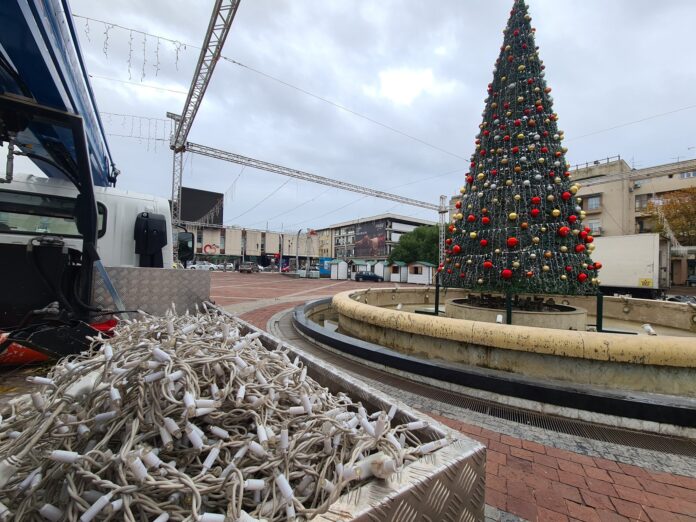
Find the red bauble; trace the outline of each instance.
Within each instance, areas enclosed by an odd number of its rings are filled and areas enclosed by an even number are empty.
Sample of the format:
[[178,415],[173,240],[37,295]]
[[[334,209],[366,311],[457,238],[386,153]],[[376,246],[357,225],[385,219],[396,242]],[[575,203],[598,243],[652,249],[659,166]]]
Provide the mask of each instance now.
[[566,266],[565,268],[566,272],[572,272],[573,268],[570,266]]
[[472,184],[474,181],[474,177],[470,175],[471,176],[467,176],[466,179],[467,183]]
[[461,246],[459,245],[454,245],[452,249],[453,254],[458,255],[461,251]]
[[535,196],[531,198],[531,203],[534,205],[539,205],[541,202],[541,198],[537,196]]
[[509,109],[510,105],[510,103],[509,102],[505,102],[504,104],[504,108],[507,109]]
[[527,273],[526,271],[526,276],[529,278],[533,277],[534,273],[532,271],[528,271]]
[[514,237],[511,237],[507,239],[507,244],[508,248],[513,248],[517,247],[519,243],[518,239]]
[[447,238],[446,241],[445,241],[447,245],[451,245],[453,241],[452,238]]
[[530,215],[535,218],[539,216],[540,212],[541,211],[537,208],[533,208],[532,210],[531,208]]
[[594,240],[593,236],[588,235],[585,239],[585,243],[592,243]]
[[476,162],[472,161],[470,164],[471,169],[472,168],[475,168],[476,166]]
[[508,280],[512,278],[513,276],[513,271],[509,269],[504,269],[501,273],[501,277],[506,280]]
[[566,237],[568,236],[570,232],[570,228],[565,226],[563,226],[558,229],[558,235],[562,237]]
[[481,247],[486,247],[488,244],[488,240],[484,239],[483,238],[480,242]]
[[533,84],[534,80],[531,78],[530,77],[527,81],[528,85],[529,85]]
[[548,137],[549,136],[549,132],[546,130],[544,130],[542,134],[543,134],[544,137]]
[[572,194],[570,192],[566,191],[564,192],[563,192],[561,196],[564,201],[567,201],[572,198]]
[[594,265],[595,270],[600,270],[602,267],[603,266],[601,262],[595,262]]
[[514,35],[515,36],[519,36],[520,32],[520,31],[516,29],[516,31],[515,29],[513,33]]
[[503,139],[504,141],[509,142],[511,138],[509,135],[505,135]]
[[579,244],[575,246],[575,252],[577,253],[581,253],[585,251],[586,247],[582,244]]
[[544,153],[548,153],[548,148],[544,146],[544,147],[541,148],[541,152]]
[[485,135],[483,136],[488,136],[490,135],[490,131],[488,130],[484,130],[483,134]]
[[585,273],[579,273],[577,277],[577,279],[580,283],[584,283],[588,278],[588,275]]
[[480,151],[480,155],[483,156],[487,155],[486,154],[486,150],[485,149],[481,149]]
[[459,209],[462,207],[462,203],[461,201],[457,201],[455,205],[456,208]]
[[515,127],[516,126],[520,126],[521,125],[521,121],[520,119],[516,119],[514,122]]
[[460,273],[460,278],[464,278],[466,277],[466,273]]
[[472,214],[471,214],[467,217],[467,221],[470,223],[472,223],[476,221],[476,217]]
[[524,114],[528,116],[531,114],[531,110],[527,108],[527,109],[524,110]]
[[588,233],[592,232],[591,231],[591,228],[589,226],[585,226],[583,230]]
[[567,171],[564,174],[565,177],[569,177],[571,176],[571,172]]
[[447,273],[450,274],[454,273],[453,272],[452,269],[447,269]]
[[490,269],[493,267],[493,263],[492,262],[487,260],[488,261],[484,261],[483,266],[486,269]]
[[450,225],[448,228],[449,232],[452,233],[456,230],[455,229],[454,225]]
[[496,169],[492,169],[490,172],[490,174],[494,176],[498,174],[498,170]]
[[536,105],[536,110],[538,113],[542,113],[543,111],[543,106],[539,105],[537,107]]
[[583,240],[588,236],[588,232],[584,230],[579,233],[579,237]]
[[576,215],[572,215],[568,217],[568,219],[569,223],[573,224],[577,222],[577,218],[578,219]]
[[519,151],[519,147],[517,146],[515,146],[511,149],[512,153],[518,153]]
[[484,225],[488,225],[490,222],[490,218],[486,216],[484,216],[481,220]]

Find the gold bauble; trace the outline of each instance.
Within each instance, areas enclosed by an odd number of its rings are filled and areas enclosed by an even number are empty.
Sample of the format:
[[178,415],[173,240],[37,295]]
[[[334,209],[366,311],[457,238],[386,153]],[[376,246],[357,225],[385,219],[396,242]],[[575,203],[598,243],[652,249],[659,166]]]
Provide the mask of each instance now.
[[479,173],[477,176],[477,180],[481,181],[482,180],[486,178],[484,177],[486,177],[484,173]]
[[517,138],[518,139],[523,140],[525,137],[526,136],[522,133],[520,133],[516,136]]
[[493,198],[492,201],[492,203],[497,204],[499,203],[499,199],[497,198]]
[[567,276],[564,274],[560,276],[560,278],[562,281],[566,281],[567,280]]
[[504,48],[506,49],[504,50],[509,52],[511,49],[511,45],[508,45]]
[[477,237],[477,233],[475,232],[470,232],[469,237],[472,239],[476,239]]
[[495,109],[499,106],[498,105],[497,102],[493,102],[491,105],[492,108]]
[[543,164],[545,163],[545,158],[542,157],[538,159],[538,163]]
[[542,233],[546,233],[547,232],[547,228],[542,226],[540,229],[540,230]]
[[526,67],[523,65],[519,65],[518,67],[518,71],[521,72],[523,72],[524,71]]
[[596,247],[594,243],[592,243],[588,245],[588,249],[591,253],[592,252],[594,251]]
[[494,253],[499,255],[501,252],[501,250],[500,249],[496,249],[495,248]]
[[549,251],[545,251],[547,252],[544,252],[544,257],[547,259],[551,259],[553,257],[553,253]]
[[508,186],[512,186],[513,183],[511,179],[507,179],[505,183],[507,187]]
[[549,194],[547,197],[547,201],[552,202],[556,199],[555,198],[553,194]]
[[539,244],[540,240],[540,238],[538,237],[534,237],[533,236],[532,241],[535,244]]
[[512,263],[513,268],[517,269],[518,268],[520,267],[520,263],[516,261]]
[[484,282],[484,280],[480,278],[477,281],[478,284],[483,284]]
[[514,168],[515,173],[521,173],[521,169],[522,170],[520,165],[516,165]]
[[585,269],[589,266],[588,265],[587,263],[582,263],[582,265],[581,265],[583,269]]
[[534,144],[529,144],[531,145],[528,145],[527,149],[530,151],[534,151],[536,147]]
[[586,213],[583,209],[580,213],[580,217],[581,219],[585,219],[586,215]]
[[465,187],[461,187],[463,188],[460,188],[460,192],[461,194],[465,194],[467,190]]
[[503,149],[501,148],[499,148],[495,150],[496,154],[501,154],[503,153]]
[[509,161],[508,158],[504,158],[501,160],[501,164],[506,165],[507,165]]
[[552,212],[552,216],[555,217],[559,217],[561,215],[561,211],[558,209],[554,209]]
[[521,196],[518,194],[517,193],[514,197],[515,202],[516,201],[520,201],[521,200]]
[[572,234],[576,236],[579,235],[580,230],[576,229],[573,229],[572,232]]
[[501,82],[502,80],[503,82],[507,80],[507,78],[508,77],[504,76],[501,78]]
[[459,263],[455,263],[454,267],[457,269],[461,268],[461,264]]
[[506,114],[507,117],[509,117],[513,114],[512,113],[511,111],[507,111]]
[[543,265],[542,270],[545,272],[549,272],[550,270],[550,266],[546,265]]
[[531,255],[529,256],[531,260],[536,260],[537,257],[536,254],[532,253],[533,254],[529,254]]
[[470,265],[474,262],[470,259],[467,259],[466,263],[468,264],[466,265]]
[[568,251],[568,250],[567,246],[562,246],[561,245],[560,250],[563,253],[567,253]]
[[581,204],[583,200],[581,197],[577,197],[579,198],[576,198],[576,202],[579,204]]
[[[467,209],[470,210],[474,207],[473,206],[470,202],[467,206]],[[474,189],[475,191],[475,188]]]
[[539,87],[535,87],[534,91],[535,93],[539,93],[541,89]]
[[445,259],[446,263],[450,263],[451,262],[451,258],[447,258]]
[[592,283],[593,281],[593,284],[597,285],[601,285],[601,279],[597,278],[593,278]]
[[523,103],[524,101],[524,97],[522,96],[518,96],[517,101],[519,103]]

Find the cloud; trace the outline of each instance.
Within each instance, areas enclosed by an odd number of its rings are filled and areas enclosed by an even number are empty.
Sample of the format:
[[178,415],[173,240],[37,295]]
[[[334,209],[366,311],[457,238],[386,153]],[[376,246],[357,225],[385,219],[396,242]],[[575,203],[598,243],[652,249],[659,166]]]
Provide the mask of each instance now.
[[379,86],[367,85],[363,86],[363,91],[366,95],[374,98],[379,97],[385,98],[398,105],[411,105],[413,101],[424,93],[433,96],[440,96],[452,93],[456,87],[456,81],[441,82],[435,79],[432,69],[420,69],[400,68],[384,70],[379,72]]

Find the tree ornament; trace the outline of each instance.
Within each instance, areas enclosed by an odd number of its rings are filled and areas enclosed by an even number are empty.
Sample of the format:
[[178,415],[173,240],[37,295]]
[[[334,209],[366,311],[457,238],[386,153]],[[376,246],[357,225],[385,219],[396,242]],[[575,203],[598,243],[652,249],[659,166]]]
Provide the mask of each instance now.
[[475,232],[470,232],[469,237],[472,239],[476,239],[477,237],[477,233]]
[[445,242],[447,245],[451,245],[453,241],[452,238],[447,238]]
[[513,271],[509,269],[504,269],[501,273],[501,277],[506,280],[508,280],[512,278],[513,276]]
[[484,239],[480,240],[480,246],[482,247],[484,247],[488,246],[488,240]]
[[512,249],[512,248],[516,248],[519,244],[519,240],[517,238],[513,237],[509,237],[507,240],[507,246]]
[[542,268],[543,272],[549,272],[550,270],[550,266],[548,265],[543,265]]
[[459,201],[457,201],[455,205],[456,208],[459,209],[462,207],[462,203],[461,200]]
[[577,253],[581,253],[585,251],[586,247],[582,244],[579,244],[575,246],[575,252]]
[[582,272],[578,274],[577,279],[580,283],[584,283],[588,278],[588,274]]
[[558,209],[553,209],[551,213],[553,217],[559,217],[561,215],[561,211]]
[[531,198],[531,203],[534,205],[539,205],[541,202],[541,198],[537,196],[535,196]]
[[452,252],[456,255],[460,254],[461,252],[461,246],[459,245],[454,245],[452,248]]
[[540,211],[538,208],[534,208],[530,210],[530,216],[534,218],[538,217],[540,213]]
[[532,242],[535,244],[539,244],[540,240],[540,238],[535,236],[535,237],[532,238]]
[[490,218],[486,216],[483,216],[481,220],[482,224],[487,225],[490,223]]
[[[564,201],[568,201],[572,196],[572,194],[568,191],[564,191],[561,196]],[[559,178],[556,178],[558,181],[559,184],[561,181],[561,179]]]
[[595,261],[594,264],[594,269],[598,271],[599,270],[603,267],[602,263],[600,262]]
[[520,267],[520,263],[518,261],[514,261],[512,264],[513,268],[517,269],[518,268]]
[[562,281],[566,281],[567,280],[567,276],[564,274],[563,273],[560,277],[560,278]]
[[467,218],[467,222],[472,223],[476,221],[476,217],[473,214],[469,214]]
[[560,251],[563,253],[567,253],[568,251],[568,250],[567,246],[564,245],[560,247]]
[[492,261],[488,260],[487,260],[483,262],[483,267],[488,270],[489,269],[493,268],[493,264]]
[[570,228],[566,226],[563,226],[558,229],[558,235],[562,237],[567,237],[570,233]]
[[508,214],[508,219],[512,221],[516,220],[518,217],[517,213],[513,212],[512,212]]

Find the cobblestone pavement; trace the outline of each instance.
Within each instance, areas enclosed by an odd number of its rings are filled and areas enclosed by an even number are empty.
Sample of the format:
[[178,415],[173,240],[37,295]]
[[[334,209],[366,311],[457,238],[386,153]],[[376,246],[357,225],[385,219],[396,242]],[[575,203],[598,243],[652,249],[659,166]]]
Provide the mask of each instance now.
[[[487,446],[486,491],[486,522],[501,521],[619,521],[634,520],[658,522],[674,522],[696,521],[696,459],[638,448],[629,447],[548,431],[485,415],[426,399],[403,390],[361,377],[366,383],[419,409]],[[257,289],[250,278],[233,291],[234,297],[225,297],[239,277],[232,279],[226,274],[216,275],[213,281],[216,301],[255,325],[264,329],[275,324],[282,313],[299,303],[353,288],[365,287],[366,283],[306,280],[279,281],[280,276],[269,274],[252,275],[262,286]],[[294,338],[291,342],[301,346],[303,341]]]

